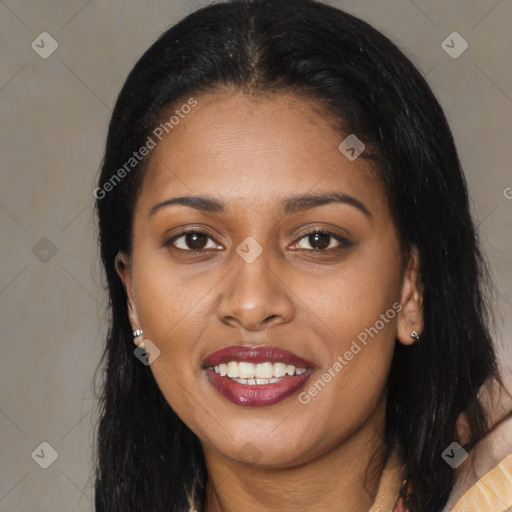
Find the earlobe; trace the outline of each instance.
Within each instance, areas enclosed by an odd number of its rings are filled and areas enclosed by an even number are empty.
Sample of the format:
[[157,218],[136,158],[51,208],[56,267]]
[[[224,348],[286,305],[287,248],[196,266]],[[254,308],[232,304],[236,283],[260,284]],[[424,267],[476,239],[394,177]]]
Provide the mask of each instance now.
[[398,316],[397,327],[397,337],[400,342],[405,345],[410,345],[418,340],[423,330],[424,325],[423,312],[423,296],[420,275],[420,263],[419,252],[416,247],[412,247],[408,259],[404,273],[402,284],[401,301],[402,308]]

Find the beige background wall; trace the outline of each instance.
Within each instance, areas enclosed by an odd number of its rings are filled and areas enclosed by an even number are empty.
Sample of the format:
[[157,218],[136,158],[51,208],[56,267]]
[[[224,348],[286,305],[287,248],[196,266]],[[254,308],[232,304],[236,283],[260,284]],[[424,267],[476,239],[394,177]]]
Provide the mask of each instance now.
[[[92,211],[94,182],[100,163],[111,108],[128,72],[142,53],[163,30],[206,1],[152,0],[148,1],[124,0],[1,0],[0,5],[0,117],[1,177],[0,200],[0,328],[2,340],[0,414],[0,512],[93,511],[93,489],[89,474],[93,425],[91,381],[105,335],[104,299],[98,270]],[[512,1],[487,0],[332,0],[331,4],[343,7],[375,25],[402,47],[425,74],[446,111],[456,139],[474,203],[474,211],[498,285],[500,301],[497,311],[501,352],[512,368],[512,232],[512,145],[510,141],[512,110]],[[455,30],[470,44],[467,50],[455,60],[440,45]],[[59,43],[56,51],[44,60],[30,45],[45,30]],[[52,450],[41,442],[48,442],[59,456],[46,470],[35,463],[51,462]],[[52,48],[47,38],[39,52]]]

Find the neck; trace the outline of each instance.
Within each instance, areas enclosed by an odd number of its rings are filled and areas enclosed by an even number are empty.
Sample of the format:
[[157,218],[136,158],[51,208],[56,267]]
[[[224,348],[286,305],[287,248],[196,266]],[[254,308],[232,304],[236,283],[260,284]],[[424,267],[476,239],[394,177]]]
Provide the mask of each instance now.
[[207,449],[204,453],[208,474],[204,512],[247,512],[303,510],[321,510],[327,512],[367,512],[375,500],[387,453],[384,441],[385,409],[385,399],[383,398],[370,417],[357,430],[319,457],[294,467],[278,468],[261,468],[238,464]]

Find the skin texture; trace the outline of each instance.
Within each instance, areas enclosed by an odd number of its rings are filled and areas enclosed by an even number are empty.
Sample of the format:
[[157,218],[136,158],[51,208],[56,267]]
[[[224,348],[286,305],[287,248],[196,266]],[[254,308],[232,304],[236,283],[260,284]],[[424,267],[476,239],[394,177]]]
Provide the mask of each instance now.
[[[346,135],[336,131],[318,105],[286,94],[256,101],[239,93],[217,93],[197,97],[198,104],[152,151],[149,167],[134,210],[132,255],[118,254],[117,269],[127,291],[130,320],[161,351],[150,367],[167,401],[201,441],[209,473],[207,512],[279,510],[367,511],[374,500],[384,463],[385,382],[397,337],[400,343],[412,344],[411,329],[423,330],[417,251],[401,255],[397,234],[383,191],[373,175],[370,162],[360,157],[351,163],[337,148]],[[208,354],[229,345],[278,346],[315,363],[316,370],[301,392],[318,379],[346,351],[361,332],[373,325],[398,301],[402,308],[307,405],[299,403],[297,394],[275,405],[255,408],[237,406],[226,400],[210,384],[201,363]],[[291,195],[334,192],[350,195],[365,205],[371,218],[349,204],[332,203],[289,214],[280,211],[280,202]],[[150,216],[151,207],[167,199],[188,195],[208,196],[226,204],[226,212],[203,212],[181,205],[166,206]],[[190,252],[195,240],[183,237],[168,246],[164,244],[183,228],[208,231],[201,255]],[[250,235],[263,248],[259,258],[248,264],[235,250]],[[316,228],[348,239],[351,245],[335,250],[341,244],[333,237],[317,242],[306,234]],[[313,250],[324,242],[328,248]]]

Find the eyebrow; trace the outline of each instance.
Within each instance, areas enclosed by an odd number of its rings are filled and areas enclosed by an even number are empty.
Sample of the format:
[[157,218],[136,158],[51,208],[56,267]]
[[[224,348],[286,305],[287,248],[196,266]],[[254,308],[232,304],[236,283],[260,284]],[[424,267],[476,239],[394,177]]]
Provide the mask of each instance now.
[[[312,208],[328,204],[337,203],[345,204],[354,207],[364,214],[369,219],[373,219],[373,215],[369,211],[362,202],[355,198],[346,194],[335,192],[329,192],[317,194],[305,194],[289,197],[283,200],[281,204],[281,210],[286,214],[292,214]],[[164,208],[174,205],[183,205],[203,212],[224,213],[227,211],[226,205],[220,201],[206,196],[182,196],[165,200],[152,207],[149,212],[150,217]]]

